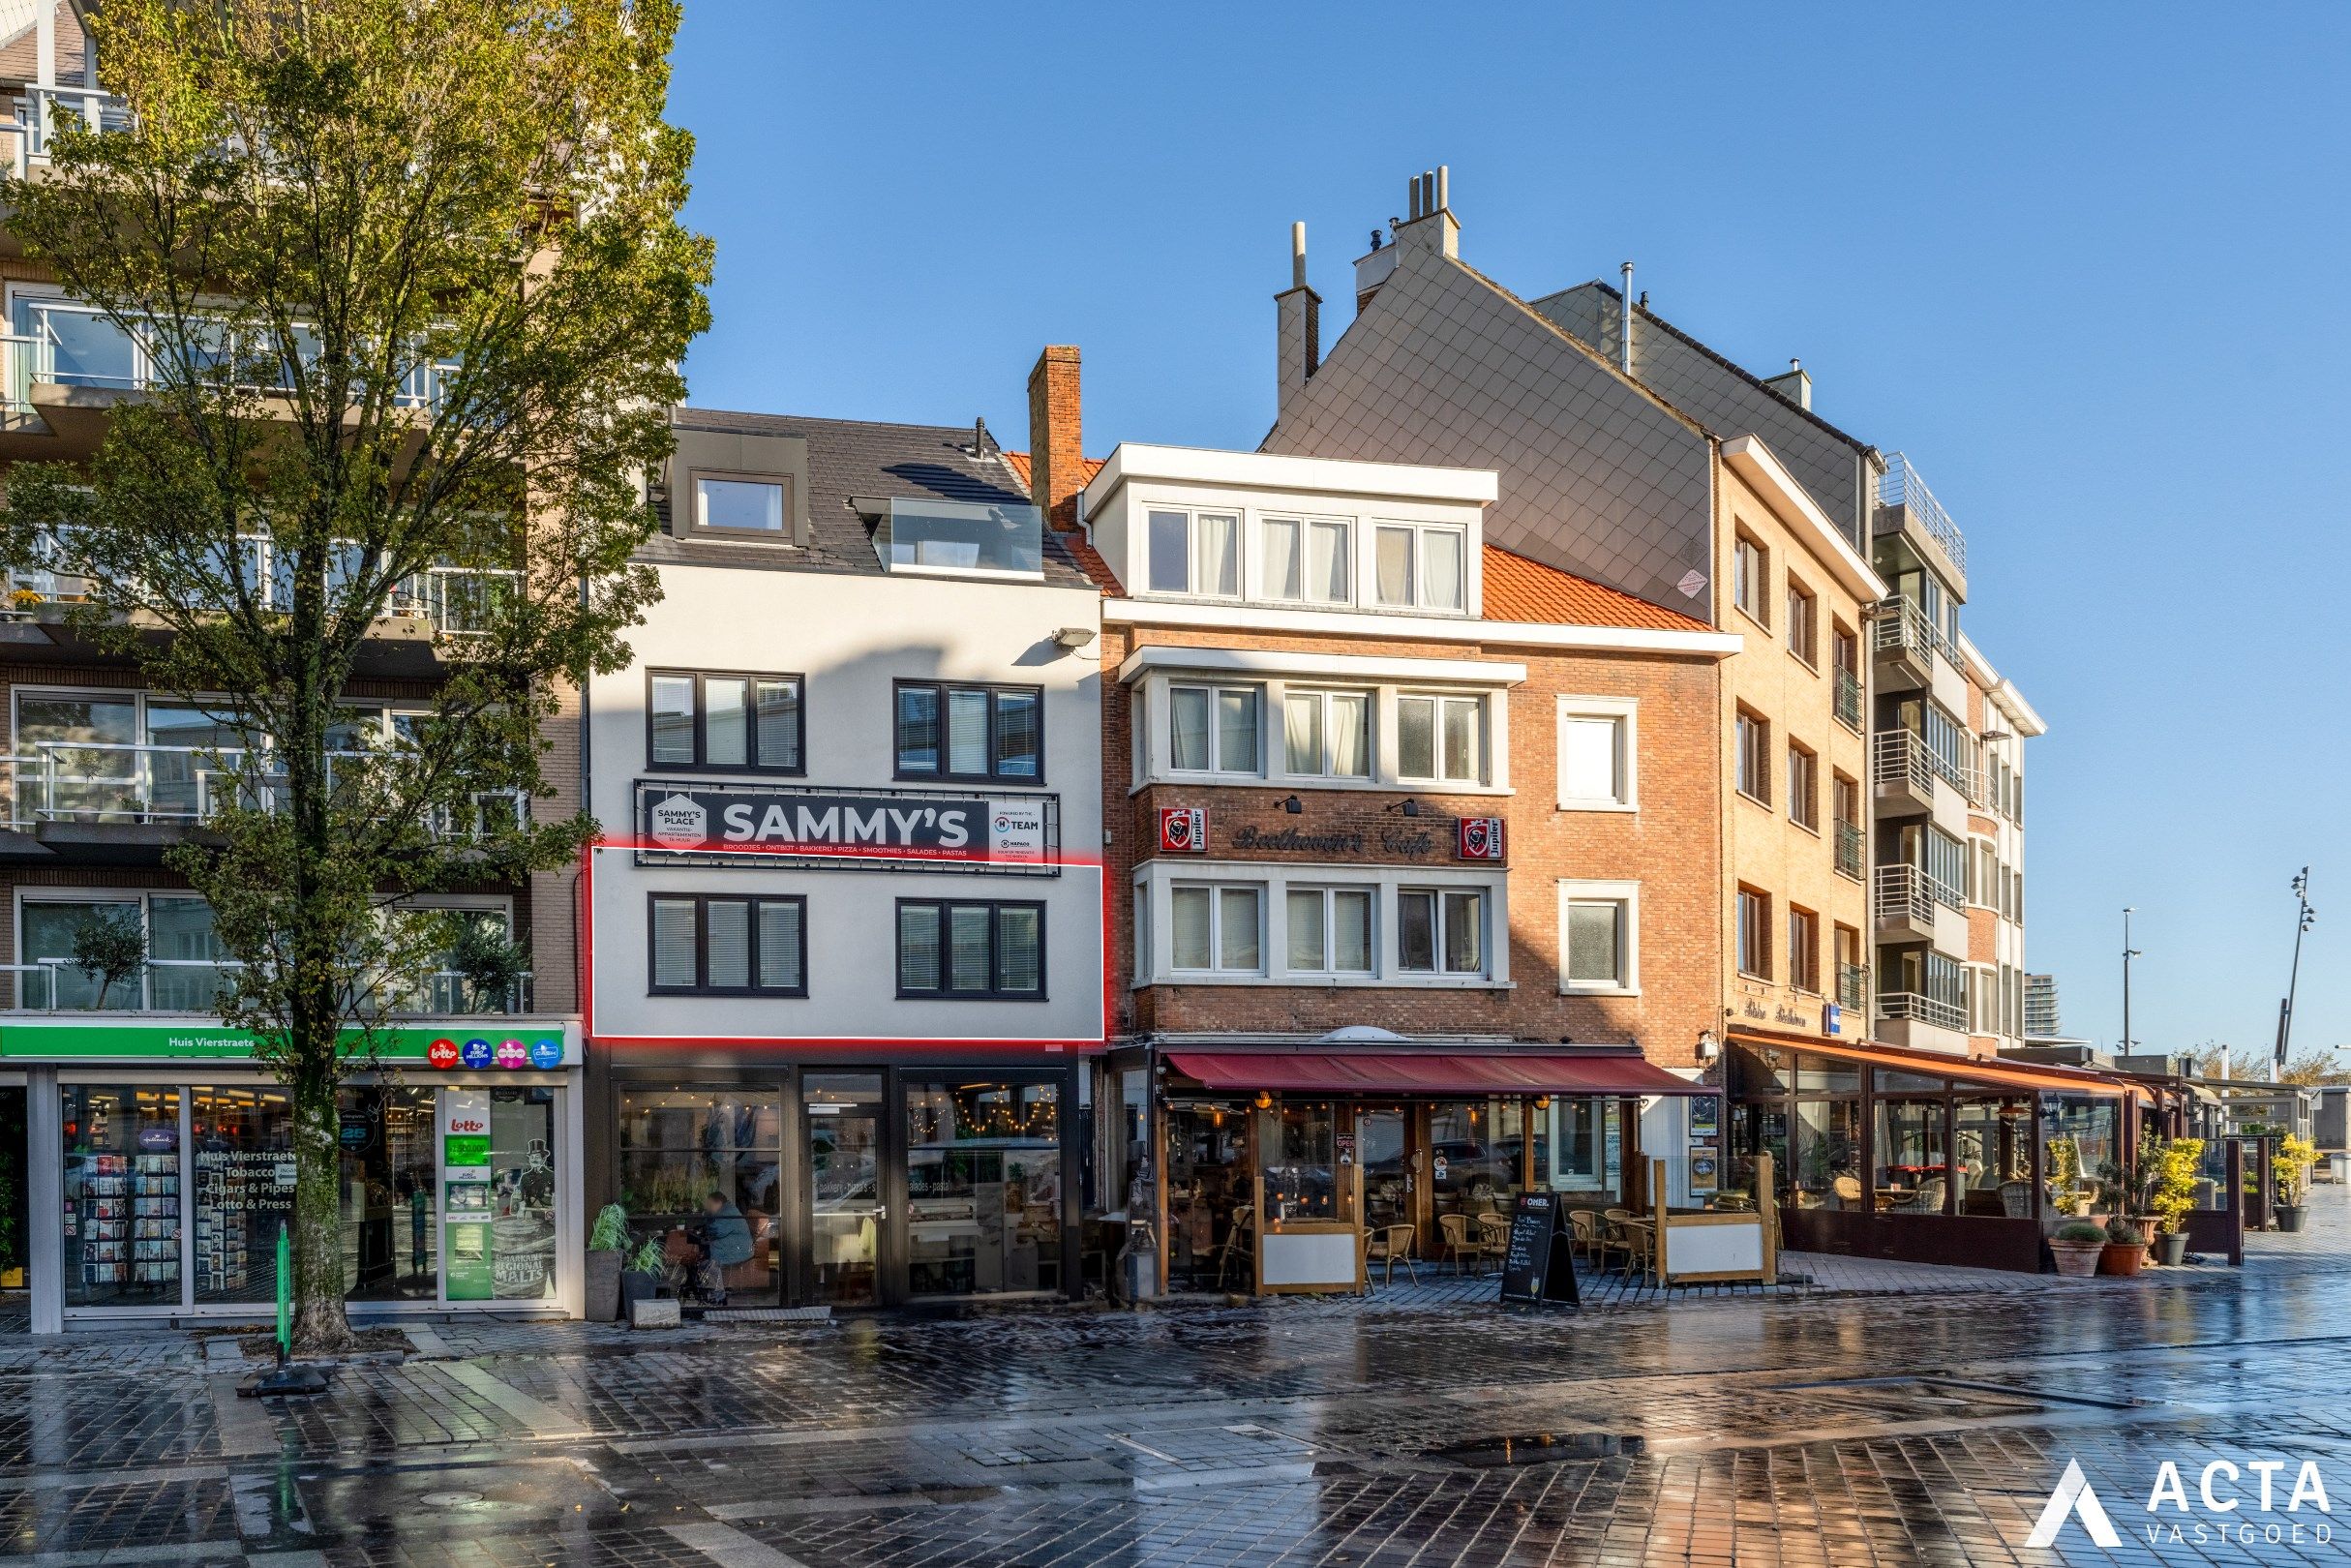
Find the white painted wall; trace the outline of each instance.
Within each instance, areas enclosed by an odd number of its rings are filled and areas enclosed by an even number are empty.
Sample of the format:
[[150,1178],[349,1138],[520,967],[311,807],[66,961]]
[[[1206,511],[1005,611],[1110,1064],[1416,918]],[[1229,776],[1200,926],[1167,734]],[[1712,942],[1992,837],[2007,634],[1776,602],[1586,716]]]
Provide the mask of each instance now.
[[[916,784],[893,779],[892,682],[905,678],[985,680],[1044,688],[1044,777],[1034,789],[1060,796],[1062,853],[1084,860],[1053,878],[980,873],[903,872],[865,868],[636,866],[632,848],[603,848],[593,856],[593,1034],[600,1039],[1099,1040],[1102,1017],[1100,597],[1091,589],[923,577],[663,565],[665,596],[632,637],[633,665],[591,682],[588,700],[591,808],[611,837],[634,837],[634,787],[640,778],[684,778],[714,788],[785,784],[838,790],[921,788],[997,797],[1033,793],[1001,785]],[[809,996],[803,999],[648,996],[649,892],[797,893],[807,897]],[[648,767],[647,722],[648,669],[797,674],[805,678],[805,775],[664,773]],[[895,901],[934,895],[1044,902],[1046,1000],[1040,1002],[899,1001],[895,995]],[[1097,632],[1097,642],[1072,653],[1053,644],[1055,630],[1074,626]]]

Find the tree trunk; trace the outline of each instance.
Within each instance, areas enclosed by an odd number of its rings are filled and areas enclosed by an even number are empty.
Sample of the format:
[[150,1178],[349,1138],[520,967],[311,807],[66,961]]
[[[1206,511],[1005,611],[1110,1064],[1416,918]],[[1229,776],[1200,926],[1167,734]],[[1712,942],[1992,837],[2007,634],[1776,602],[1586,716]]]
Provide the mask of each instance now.
[[354,1343],[346,1310],[340,1184],[338,1075],[333,1070],[335,1025],[327,1021],[311,1025],[314,1033],[323,1026],[328,1038],[323,1049],[298,1034],[294,1045],[293,1088],[297,1176],[291,1235],[291,1330],[294,1349],[309,1353],[341,1353]]

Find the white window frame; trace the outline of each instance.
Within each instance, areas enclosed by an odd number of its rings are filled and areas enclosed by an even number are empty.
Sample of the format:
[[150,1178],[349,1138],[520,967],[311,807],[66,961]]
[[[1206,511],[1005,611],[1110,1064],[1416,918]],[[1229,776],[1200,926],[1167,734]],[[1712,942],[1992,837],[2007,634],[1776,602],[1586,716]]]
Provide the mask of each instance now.
[[[1254,527],[1258,546],[1252,562],[1256,573],[1252,597],[1271,604],[1337,608],[1352,608],[1363,596],[1360,590],[1359,530],[1352,517],[1252,511],[1248,514]],[[1336,528],[1341,534],[1339,558],[1343,567],[1344,593],[1336,599],[1311,592],[1311,539],[1316,528]],[[1300,595],[1292,596],[1277,591],[1269,576],[1275,558],[1266,534],[1277,525],[1288,525],[1298,528]]]
[[[1135,577],[1151,597],[1203,599],[1218,602],[1240,602],[1246,599],[1254,554],[1249,547],[1247,536],[1250,514],[1245,507],[1158,502],[1145,502],[1141,507],[1140,569]],[[1200,586],[1202,577],[1200,519],[1205,516],[1231,520],[1233,531],[1233,591],[1230,595],[1206,592]],[[1162,588],[1154,584],[1152,571],[1153,527],[1157,514],[1181,514],[1185,520],[1185,549],[1186,582],[1182,588]]]
[[[1557,810],[1636,812],[1639,808],[1638,780],[1638,701],[1634,699],[1562,695],[1556,704],[1555,769],[1558,788]],[[1566,794],[1566,734],[1570,720],[1611,719],[1616,725],[1616,770],[1618,794],[1615,798],[1580,798]]]
[[[1395,777],[1400,784],[1448,788],[1459,786],[1481,788],[1489,786],[1494,775],[1493,718],[1497,706],[1489,693],[1462,690],[1406,688],[1395,690],[1391,705],[1395,712],[1394,728],[1397,740]],[[1472,776],[1452,776],[1443,771],[1445,705],[1462,702],[1474,703],[1478,709],[1478,753]],[[1432,704],[1432,770],[1427,775],[1408,773],[1403,769],[1401,746],[1402,734],[1402,706],[1406,701],[1426,701]]]
[[[1170,907],[1177,891],[1199,890],[1209,893],[1210,927],[1209,932],[1210,967],[1203,969],[1177,969],[1172,961],[1173,920],[1169,920],[1170,975],[1185,978],[1261,977],[1269,972],[1271,959],[1269,908],[1272,902],[1268,883],[1226,878],[1211,879],[1188,877],[1169,885]],[[1255,898],[1258,963],[1254,968],[1228,968],[1222,966],[1225,892],[1248,891]]]
[[[1134,869],[1137,958],[1130,982],[1134,990],[1154,985],[1377,987],[1393,989],[1509,989],[1507,930],[1502,929],[1507,904],[1507,872],[1495,867],[1334,864],[1326,862],[1208,861],[1154,858]],[[1246,886],[1260,892],[1260,972],[1176,969],[1173,964],[1172,894],[1179,888]],[[1475,892],[1484,899],[1484,972],[1480,974],[1402,970],[1395,904],[1399,890]],[[1287,894],[1292,890],[1369,891],[1372,896],[1372,971],[1289,970]]]
[[[1366,585],[1362,598],[1368,607],[1379,610],[1410,610],[1432,615],[1469,616],[1473,568],[1467,528],[1460,525],[1432,523],[1394,519],[1373,519],[1369,526],[1368,550],[1364,558]],[[1424,537],[1434,532],[1452,535],[1459,543],[1461,551],[1461,605],[1432,605],[1427,599],[1424,564]],[[1378,580],[1378,542],[1381,531],[1389,529],[1410,532],[1413,540],[1409,558],[1410,578],[1406,599],[1392,602],[1381,595]]]
[[[1391,919],[1399,944],[1398,974],[1453,980],[1483,979],[1492,974],[1494,968],[1493,913],[1497,901],[1487,889],[1430,883],[1424,879],[1413,879],[1409,884],[1396,888],[1394,899],[1397,906]],[[1479,926],[1481,966],[1477,971],[1452,970],[1444,967],[1451,926],[1447,913],[1448,895],[1469,892],[1479,895]],[[1402,961],[1401,945],[1404,923],[1400,908],[1402,898],[1426,896],[1432,899],[1432,970],[1407,968]]]
[[[1560,879],[1557,884],[1558,903],[1557,983],[1561,995],[1636,997],[1642,994],[1639,966],[1640,885],[1637,881]],[[1569,970],[1569,912],[1573,905],[1614,904],[1618,920],[1618,978],[1613,983],[1572,980]]]
[[[1222,778],[1254,781],[1267,777],[1272,761],[1268,733],[1269,690],[1265,684],[1206,679],[1172,679],[1166,683],[1166,702],[1150,706],[1165,709],[1165,774],[1180,779]],[[1208,694],[1209,711],[1206,735],[1209,766],[1205,769],[1178,768],[1174,758],[1173,724],[1177,692],[1200,689]],[[1227,768],[1222,765],[1221,745],[1222,730],[1219,720],[1221,696],[1235,693],[1247,694],[1254,702],[1256,720],[1256,760],[1250,768]]]
[[[1282,973],[1292,978],[1371,979],[1378,973],[1381,925],[1379,889],[1375,883],[1341,883],[1285,882],[1283,886],[1283,925]],[[1308,893],[1319,897],[1322,907],[1324,963],[1311,968],[1291,967],[1289,955],[1289,900]],[[1361,894],[1365,901],[1368,920],[1366,950],[1369,967],[1359,970],[1339,968],[1335,962],[1335,922],[1336,893]]]
[[[1379,777],[1381,693],[1375,688],[1341,688],[1284,684],[1282,693],[1281,771],[1284,777],[1298,780],[1370,782]],[[1363,704],[1365,732],[1364,772],[1344,773],[1336,770],[1331,705],[1334,698],[1356,700]],[[1311,700],[1317,708],[1322,742],[1321,767],[1304,771],[1290,767],[1287,716],[1291,701]]]

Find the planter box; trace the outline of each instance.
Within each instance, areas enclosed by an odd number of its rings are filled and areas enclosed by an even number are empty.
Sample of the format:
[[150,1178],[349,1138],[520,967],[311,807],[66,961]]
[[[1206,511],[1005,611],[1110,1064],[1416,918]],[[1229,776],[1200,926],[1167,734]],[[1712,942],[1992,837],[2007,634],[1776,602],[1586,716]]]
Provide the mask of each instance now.
[[611,1322],[618,1319],[621,1310],[620,1287],[623,1254],[619,1250],[590,1250],[585,1253],[585,1315],[588,1321]]
[[2279,1232],[2299,1233],[2303,1228],[2307,1206],[2302,1204],[2278,1204],[2273,1212]]
[[2071,1243],[2052,1240],[2049,1245],[2059,1275],[2067,1278],[2090,1278],[2095,1275],[2104,1247],[2103,1243]]
[[625,1317],[630,1315],[636,1303],[656,1296],[662,1284],[662,1276],[653,1273],[623,1270],[618,1276],[618,1315]]

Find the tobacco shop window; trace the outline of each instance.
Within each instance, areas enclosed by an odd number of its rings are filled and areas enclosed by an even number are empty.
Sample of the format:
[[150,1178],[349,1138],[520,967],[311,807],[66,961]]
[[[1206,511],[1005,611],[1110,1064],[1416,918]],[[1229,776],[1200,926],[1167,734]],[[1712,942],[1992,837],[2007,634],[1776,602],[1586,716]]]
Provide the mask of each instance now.
[[650,993],[672,994],[806,996],[805,899],[801,897],[744,897],[710,895],[656,894],[650,896]]
[[899,682],[895,689],[895,750],[897,777],[1039,782],[1041,778],[1041,689],[1037,687]]
[[1026,902],[966,902],[902,899],[897,905],[897,993],[909,999],[1041,1000],[1043,996],[1042,903]]
[[803,772],[803,680],[799,675],[775,675],[654,672],[649,676],[648,766],[660,769],[698,769],[799,774]]
[[1485,893],[1476,890],[1401,890],[1397,896],[1400,968],[1405,972],[1465,976],[1486,974]]

